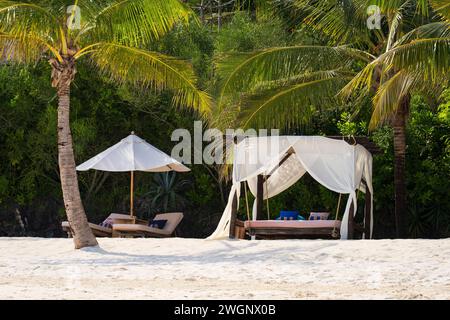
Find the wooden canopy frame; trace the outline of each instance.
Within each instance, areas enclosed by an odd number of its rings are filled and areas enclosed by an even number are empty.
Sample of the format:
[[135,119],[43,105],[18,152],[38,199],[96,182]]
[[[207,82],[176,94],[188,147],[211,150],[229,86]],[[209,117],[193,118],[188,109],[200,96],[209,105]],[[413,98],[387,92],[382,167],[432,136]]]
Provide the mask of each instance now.
[[[365,197],[364,220],[363,224],[357,224],[354,219],[354,214],[355,210],[353,201],[351,202],[348,221],[348,239],[355,239],[355,230],[364,235],[365,240],[370,238],[371,212],[371,194],[365,180],[360,181],[366,188]],[[281,236],[290,236],[294,237],[299,236],[331,236],[331,228],[318,228],[306,230],[299,228],[292,228],[280,230],[271,228],[265,229],[254,229],[250,228],[249,232],[251,236],[255,236],[259,235],[274,238]],[[263,196],[264,184],[277,168],[292,156],[295,152],[291,147],[268,175],[257,175],[257,182],[256,207],[256,216],[257,220],[263,220]],[[243,233],[236,229],[237,223],[241,229],[243,224],[237,222],[238,199],[236,193],[232,201],[230,225],[229,238],[236,238]],[[360,143],[372,154],[381,153],[380,149],[366,137],[344,137],[332,136],[331,139],[342,139],[351,144],[361,144],[357,142],[364,141],[364,143]],[[235,144],[238,141],[235,136]]]

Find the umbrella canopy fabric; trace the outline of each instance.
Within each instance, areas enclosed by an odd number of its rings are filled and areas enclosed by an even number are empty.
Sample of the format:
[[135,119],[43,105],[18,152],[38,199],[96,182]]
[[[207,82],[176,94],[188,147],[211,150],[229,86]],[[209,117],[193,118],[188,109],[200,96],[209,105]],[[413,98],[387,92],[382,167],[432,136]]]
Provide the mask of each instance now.
[[122,140],[94,157],[76,167],[78,171],[85,171],[92,169],[115,172],[141,171],[154,172],[164,172],[169,171],[186,172],[191,170],[166,154],[132,133],[132,134]]

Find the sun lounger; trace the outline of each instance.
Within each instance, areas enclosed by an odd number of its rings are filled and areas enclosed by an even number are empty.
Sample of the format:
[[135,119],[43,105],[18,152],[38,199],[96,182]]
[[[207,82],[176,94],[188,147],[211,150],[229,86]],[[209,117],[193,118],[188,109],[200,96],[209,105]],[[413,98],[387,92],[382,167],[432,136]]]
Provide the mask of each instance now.
[[[112,237],[113,229],[110,227],[103,226],[92,223],[88,223],[93,233],[97,237]],[[136,218],[132,217],[127,214],[123,214],[113,213],[108,216],[106,220],[110,220],[111,224],[116,223],[136,223]],[[68,236],[71,237],[73,236],[73,232],[68,221],[62,221],[62,227],[65,232],[67,232]]]
[[295,221],[289,220],[285,221],[281,220],[258,220],[256,221],[245,221],[244,225],[246,230],[250,236],[255,236],[262,239],[298,238],[333,238],[338,237],[341,223],[339,220],[303,220]]
[[[89,225],[93,233],[96,237],[111,237],[113,232],[111,228],[104,227],[93,223],[89,223]],[[73,232],[70,226],[68,221],[63,221],[62,223],[62,227],[65,232],[67,232],[69,238],[73,237]]]
[[163,229],[161,229],[141,224],[113,224],[113,237],[159,237],[157,238],[171,237],[175,235],[176,229],[179,224],[183,218],[183,213],[180,212],[157,214],[153,220],[167,220],[167,221]]

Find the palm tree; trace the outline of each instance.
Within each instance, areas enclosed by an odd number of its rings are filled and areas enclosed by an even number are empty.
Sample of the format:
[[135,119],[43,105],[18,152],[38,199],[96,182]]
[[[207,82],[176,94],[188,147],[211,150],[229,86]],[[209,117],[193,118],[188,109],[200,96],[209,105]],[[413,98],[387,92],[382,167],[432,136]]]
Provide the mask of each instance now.
[[[320,1],[308,0],[295,0],[291,2],[274,1],[276,10],[289,10],[295,23],[308,26],[321,33],[328,41],[323,45],[301,45],[272,48],[248,54],[231,55],[219,61],[218,66],[221,82],[217,105],[212,114],[212,122],[234,127],[267,126],[287,127],[307,122],[311,115],[311,105],[319,106],[326,102],[336,103],[343,98],[358,106],[366,96],[372,98],[373,111],[369,126],[371,130],[384,123],[390,123],[394,133],[394,159],[395,214],[397,237],[405,237],[404,216],[406,211],[405,160],[406,148],[405,129],[411,94],[415,90],[429,91],[442,89],[442,84],[447,81],[450,64],[450,7],[447,0],[409,0],[405,1],[389,0],[370,1],[366,0],[341,1],[329,0]],[[381,29],[370,30],[367,26],[367,8],[373,4],[378,5],[383,16]],[[441,15],[437,19],[435,12]]]
[[186,5],[176,0],[75,0],[71,1],[61,0],[14,1],[0,0],[0,54],[9,61],[21,63],[34,63],[44,58],[51,64],[51,82],[58,94],[58,145],[60,177],[66,213],[74,234],[75,249],[98,244],[89,227],[80,196],[76,171],[69,117],[70,113],[70,89],[76,75],[78,60],[87,59],[96,70],[119,83],[127,82],[157,90],[170,89],[174,90],[173,103],[178,106],[190,107],[202,112],[208,110],[210,102],[208,95],[196,88],[196,78],[192,69],[188,63],[160,53],[143,49],[162,36],[176,23],[188,23],[191,13]]

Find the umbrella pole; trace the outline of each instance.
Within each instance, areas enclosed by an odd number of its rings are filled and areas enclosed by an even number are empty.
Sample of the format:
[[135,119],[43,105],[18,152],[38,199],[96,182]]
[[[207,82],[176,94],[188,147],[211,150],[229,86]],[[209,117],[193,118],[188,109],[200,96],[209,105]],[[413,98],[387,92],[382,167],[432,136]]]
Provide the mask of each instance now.
[[134,200],[133,202],[134,194],[134,171],[131,171],[130,191],[130,216],[133,217],[134,215]]

